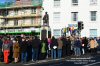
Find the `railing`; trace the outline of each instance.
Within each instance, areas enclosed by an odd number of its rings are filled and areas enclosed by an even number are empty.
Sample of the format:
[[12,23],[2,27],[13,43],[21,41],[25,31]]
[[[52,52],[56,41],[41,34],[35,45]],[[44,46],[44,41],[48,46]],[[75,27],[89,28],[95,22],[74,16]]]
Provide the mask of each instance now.
[[38,26],[42,25],[39,23],[34,23],[32,24],[25,24],[13,25],[8,24],[4,25],[0,25],[0,27],[5,28],[7,28],[14,27],[12,28],[17,27],[26,27],[35,26],[33,27]]
[[10,15],[4,16],[0,16],[0,18],[9,18],[7,19],[14,18],[18,18],[31,17],[41,17],[41,15],[37,14],[39,15],[35,14],[25,14],[23,15]]

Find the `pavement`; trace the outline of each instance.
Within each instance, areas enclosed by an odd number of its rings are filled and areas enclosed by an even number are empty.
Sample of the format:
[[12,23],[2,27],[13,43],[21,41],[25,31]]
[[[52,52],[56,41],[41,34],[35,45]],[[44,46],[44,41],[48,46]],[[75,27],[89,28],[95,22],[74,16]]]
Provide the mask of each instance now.
[[99,54],[95,55],[91,56],[93,55],[88,54],[87,55],[83,55],[79,57],[73,56],[68,56],[64,58],[58,59],[49,59],[41,60],[34,62],[30,61],[26,63],[20,63],[20,62],[15,64],[13,63],[6,64],[4,63],[0,63],[0,66],[6,66],[4,65],[9,66],[100,66],[100,55]]

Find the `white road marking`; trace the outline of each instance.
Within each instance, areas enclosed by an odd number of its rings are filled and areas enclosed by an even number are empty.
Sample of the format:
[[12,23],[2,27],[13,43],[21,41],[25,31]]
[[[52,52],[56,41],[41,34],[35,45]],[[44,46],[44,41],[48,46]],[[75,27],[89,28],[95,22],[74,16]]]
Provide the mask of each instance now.
[[100,62],[95,62],[95,63],[84,65],[85,66],[90,66],[100,63]]
[[26,64],[22,64],[24,65],[28,65],[37,64],[35,63],[30,63]]

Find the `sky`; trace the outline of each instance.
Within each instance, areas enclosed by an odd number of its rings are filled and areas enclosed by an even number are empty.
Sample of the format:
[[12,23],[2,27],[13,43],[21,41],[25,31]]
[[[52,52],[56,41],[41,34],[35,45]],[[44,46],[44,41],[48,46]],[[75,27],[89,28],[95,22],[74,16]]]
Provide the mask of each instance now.
[[[4,3],[5,1],[12,1],[12,0],[0,0],[0,3]],[[13,1],[14,1],[14,0]]]
[[0,0],[0,3],[3,3],[7,0]]

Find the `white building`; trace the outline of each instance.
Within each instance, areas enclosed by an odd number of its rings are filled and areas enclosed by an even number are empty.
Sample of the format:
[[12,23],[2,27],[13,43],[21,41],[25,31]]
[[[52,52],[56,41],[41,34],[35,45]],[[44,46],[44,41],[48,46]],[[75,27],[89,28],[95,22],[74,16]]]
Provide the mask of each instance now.
[[[49,16],[49,20],[50,26],[52,32],[52,36],[58,37],[61,36],[61,32],[62,28],[68,27],[68,26],[72,24],[76,24],[80,21],[83,21],[84,27],[84,28],[81,32],[81,36],[84,37],[84,36],[89,37],[96,37],[100,36],[100,0],[44,0],[43,4],[44,12],[48,12]],[[43,14],[44,16],[44,13]]]

